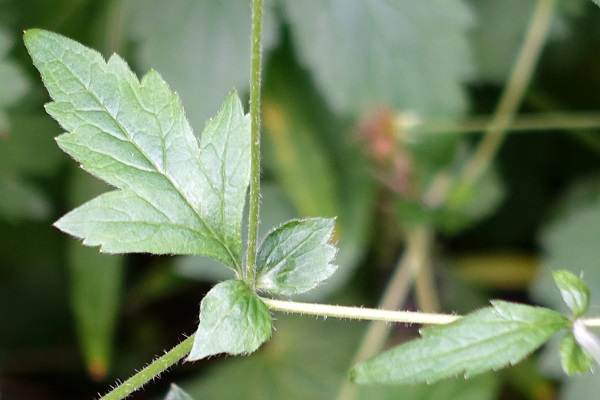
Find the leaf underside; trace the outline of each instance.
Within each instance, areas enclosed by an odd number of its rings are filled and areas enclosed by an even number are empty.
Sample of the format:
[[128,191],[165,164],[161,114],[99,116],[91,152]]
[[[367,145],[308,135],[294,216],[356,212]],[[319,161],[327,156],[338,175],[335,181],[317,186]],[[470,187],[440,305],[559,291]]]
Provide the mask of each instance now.
[[106,62],[99,53],[54,33],[33,29],[24,33],[26,46],[53,100],[46,108],[68,133],[59,136],[57,140],[60,147],[78,161],[85,170],[119,189],[102,195],[67,214],[55,224],[58,228],[84,240],[84,244],[101,247],[102,251],[110,253],[146,252],[158,254],[192,254],[212,257],[239,271],[241,267],[241,222],[250,169],[249,144],[249,121],[236,94],[232,93],[215,119],[208,122],[199,143],[192,132],[177,95],[171,91],[157,72],[151,70],[140,82],[121,58],[115,54]]
[[210,290],[201,302],[200,324],[195,336],[193,347],[186,361],[195,361],[215,354],[226,353],[233,355],[248,354],[258,349],[264,342],[270,338],[272,329],[272,318],[268,308],[253,290],[245,283],[239,280],[228,280],[218,284]]
[[334,219],[311,218],[300,220],[291,220],[270,232],[261,245],[257,257],[257,288],[277,294],[289,295],[302,293],[312,289],[329,277],[336,271],[336,267],[330,263],[336,253],[336,248],[327,242],[332,234],[334,226]]
[[351,372],[351,379],[357,383],[406,384],[414,384],[423,382],[432,383],[445,378],[462,375],[466,378],[491,370],[496,370],[509,365],[514,365],[540,346],[559,330],[567,327],[568,321],[563,315],[549,309],[499,301],[493,301],[491,306],[468,315],[451,324],[422,330],[422,337],[395,348],[357,366]]

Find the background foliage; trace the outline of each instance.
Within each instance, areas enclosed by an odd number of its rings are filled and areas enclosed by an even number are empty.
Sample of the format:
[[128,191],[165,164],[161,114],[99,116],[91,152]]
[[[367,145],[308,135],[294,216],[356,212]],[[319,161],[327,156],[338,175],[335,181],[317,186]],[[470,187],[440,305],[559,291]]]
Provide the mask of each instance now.
[[[513,132],[502,147],[491,173],[460,208],[446,209],[428,208],[426,187],[462,166],[479,133],[449,133],[451,123],[492,113],[523,39],[535,2],[514,0],[393,1],[377,0],[267,1],[265,40],[262,230],[267,230],[294,216],[337,216],[335,236],[340,248],[335,264],[341,266],[330,282],[305,295],[320,301],[374,306],[404,247],[406,230],[425,222],[438,228],[432,264],[436,294],[444,312],[467,312],[481,306],[491,297],[563,307],[551,281],[550,270],[561,268],[584,274],[592,294],[592,314],[598,314],[600,213],[599,139],[597,129],[565,125],[563,129]],[[116,51],[142,74],[154,67],[178,91],[195,132],[201,132],[207,117],[214,115],[233,86],[244,95],[249,75],[250,6],[239,1],[65,0],[0,1],[0,325],[0,393],[5,400],[91,398],[117,377],[124,377],[195,328],[200,299],[225,271],[205,259],[186,257],[104,256],[59,233],[50,225],[68,210],[107,189],[77,170],[51,139],[60,133],[59,126],[44,114],[42,106],[48,100],[21,42],[21,30],[36,27],[59,32],[109,55]],[[366,324],[277,316],[274,340],[248,359],[214,359],[178,368],[133,398],[155,398],[167,392],[169,383],[174,380],[196,398],[336,398]],[[545,49],[519,113],[560,113],[564,120],[585,111],[594,122],[600,99],[600,9],[587,0],[561,0],[557,5]],[[410,399],[552,399],[593,398],[598,381],[592,375],[565,379],[550,350],[501,374],[408,389],[401,387],[361,387],[360,399],[385,399],[409,392]],[[398,130],[398,121],[409,123],[415,116],[436,129],[437,134],[424,134],[424,129]],[[413,328],[400,326],[392,331],[392,344],[416,335]],[[414,308],[419,296],[411,296],[403,307]]]

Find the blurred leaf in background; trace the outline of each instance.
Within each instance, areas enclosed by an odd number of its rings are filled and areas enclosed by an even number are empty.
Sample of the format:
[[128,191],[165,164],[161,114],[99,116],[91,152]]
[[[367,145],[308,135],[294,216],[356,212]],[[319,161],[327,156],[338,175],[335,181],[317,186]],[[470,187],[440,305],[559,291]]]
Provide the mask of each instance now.
[[[552,283],[552,271],[563,269],[570,271],[577,276],[581,276],[588,286],[592,295],[590,301],[590,313],[596,315],[600,309],[600,270],[599,266],[600,250],[598,243],[600,236],[600,180],[590,178],[573,184],[560,203],[550,221],[541,233],[540,239],[544,252],[543,265],[533,284],[532,293],[538,302],[569,313],[567,306],[562,300],[558,290]],[[598,379],[591,379],[587,376],[567,378],[563,375],[559,357],[559,341],[555,339],[543,354],[540,363],[542,370],[554,378],[566,379],[566,390],[560,399],[569,400],[595,397],[598,385],[592,384]]]
[[59,131],[57,125],[51,120],[42,115],[32,114],[28,115],[24,113],[20,115],[14,113],[8,120],[10,127],[0,139],[0,219],[16,222],[29,219],[46,219],[51,216],[53,205],[47,194],[35,181],[43,178],[47,179],[57,172],[61,162],[64,158],[57,149],[53,138]]
[[[118,313],[122,298],[122,289],[124,277],[124,256],[102,254],[95,248],[83,246],[79,240],[71,239],[67,246],[67,259],[69,264],[71,303],[81,348],[89,374],[95,380],[103,380],[109,371],[114,347],[114,338],[118,323]],[[73,207],[78,206],[102,193],[111,190],[109,186],[79,169],[72,168],[70,183],[69,204]]]
[[[250,64],[250,47],[251,7],[236,0],[222,0],[217,2],[209,0],[178,0],[167,2],[159,0],[123,0],[124,8],[124,19],[128,21],[127,30],[136,47],[135,56],[142,71],[154,69],[160,72],[171,88],[179,94],[185,107],[187,116],[195,132],[201,132],[207,119],[218,112],[224,97],[234,88],[243,93],[248,87]],[[265,19],[263,48],[267,52],[277,41],[277,23],[271,12],[272,7],[268,1],[265,10]]]
[[471,54],[466,36],[473,23],[469,10],[463,2],[445,0],[428,2],[364,0],[316,0],[294,1],[283,2],[285,15],[289,22],[298,53],[300,63],[309,69],[332,108],[343,115],[361,114],[375,107],[386,105],[402,110],[414,110],[420,115],[451,115],[462,112],[467,108],[466,97],[462,85],[473,72]]

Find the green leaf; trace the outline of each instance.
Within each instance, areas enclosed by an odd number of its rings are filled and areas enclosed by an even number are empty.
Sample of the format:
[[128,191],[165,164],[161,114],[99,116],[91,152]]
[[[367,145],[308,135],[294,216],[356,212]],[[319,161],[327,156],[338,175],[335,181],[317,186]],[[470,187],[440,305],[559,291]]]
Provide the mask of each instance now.
[[[571,312],[561,297],[557,293],[556,284],[553,279],[552,270],[568,270],[576,276],[584,276],[591,294],[600,292],[600,269],[597,264],[600,257],[600,247],[597,239],[600,235],[600,179],[585,180],[574,184],[556,209],[551,220],[541,229],[539,241],[543,251],[542,268],[538,268],[538,275],[532,285],[532,295],[535,301],[565,313]],[[554,348],[550,347],[543,351],[541,368],[544,372],[558,379],[565,377],[559,358],[558,342]],[[590,300],[590,309],[594,310],[600,307],[600,297],[592,296]],[[584,381],[577,379],[570,385],[574,393],[578,391],[575,387],[575,382]]]
[[[82,246],[74,240],[70,240],[67,247],[67,254],[70,276],[70,283],[71,305],[73,312],[81,351],[84,357],[89,374],[97,381],[104,379],[110,368],[114,343],[114,335],[118,326],[118,316],[120,308],[121,293],[124,279],[124,257],[100,254],[97,250]],[[69,204],[77,204],[95,196],[107,189],[105,184],[90,176],[79,169],[74,169],[75,173],[70,183]]]
[[358,383],[410,384],[422,382],[432,383],[445,378],[462,375],[466,378],[491,370],[496,370],[510,364],[514,365],[539,347],[559,330],[567,327],[568,321],[563,315],[552,310],[548,309],[500,301],[494,301],[491,306],[468,315],[451,324],[422,330],[422,338],[408,342],[361,364],[351,371],[351,379]]
[[303,293],[315,287],[334,273],[337,267],[330,264],[336,252],[336,248],[328,243],[334,227],[334,219],[311,218],[300,220],[292,220],[275,229],[267,235],[260,247],[257,257],[257,288],[277,294],[289,295]]
[[[181,384],[195,399],[243,400],[329,400],[339,398],[340,387],[347,381],[346,372],[362,336],[364,328],[353,322],[330,319],[324,322],[314,319],[304,319],[294,316],[278,315],[275,325],[276,333],[261,351],[249,358],[225,359],[210,368],[203,374]],[[448,380],[434,385],[400,386],[353,386],[358,393],[356,398],[360,400],[492,400],[496,398],[498,375],[487,374],[468,381],[461,379]],[[233,376],[236,384],[231,384]]]
[[[322,285],[302,296],[303,300],[314,301],[340,289],[353,274],[366,249],[370,235],[368,227],[372,220],[372,206],[376,188],[362,149],[356,145],[356,131],[349,122],[333,114],[320,94],[311,76],[296,62],[290,38],[287,34],[280,46],[269,55],[265,71],[262,124],[264,131],[263,164],[266,176],[273,176],[295,210],[293,215],[276,220],[276,225],[295,217],[336,217],[335,239],[338,249],[336,256],[337,263],[344,266]],[[261,222],[271,210],[261,206]]]
[[421,114],[451,114],[463,111],[467,105],[462,83],[471,72],[471,56],[467,39],[467,34],[471,27],[470,12],[460,0],[440,0],[427,2],[372,0],[288,0],[283,2],[285,15],[288,19],[301,62],[308,67],[334,109],[343,114],[360,113],[384,104],[403,109],[415,110]]
[[560,354],[563,370],[569,375],[589,372],[594,360],[577,342],[574,336],[570,331],[562,339],[560,345]]
[[590,303],[590,291],[586,284],[580,279],[572,273],[566,270],[558,270],[552,272],[553,277],[556,284],[560,291],[562,298],[572,311],[575,318],[577,318],[583,315],[588,311]]
[[170,389],[165,398],[165,400],[193,400],[193,398],[175,384],[172,384]]
[[195,361],[215,354],[224,353],[235,355],[252,353],[271,337],[272,319],[268,308],[253,290],[245,282],[238,280],[228,280],[217,285],[210,290],[201,302],[200,324],[195,336],[193,347],[186,361]]
[[71,242],[67,248],[69,261],[71,284],[71,299],[80,345],[89,374],[96,380],[101,380],[105,377],[109,370],[112,357],[114,336],[117,326],[116,322],[118,315],[124,272],[124,263],[121,257],[110,256],[99,254],[96,250],[81,246],[77,243]]
[[[242,93],[248,88],[250,61],[251,7],[240,4],[239,0],[180,0],[173,2],[167,2],[160,0],[124,1],[123,20],[127,21],[128,36],[136,43],[135,57],[138,65],[146,69],[158,69],[170,85],[180,96],[187,109],[195,111],[188,116],[192,126],[197,131],[203,126],[205,120],[216,112],[220,105],[220,99],[234,86]],[[263,39],[263,48],[266,53],[277,41],[278,31],[272,5],[266,0],[264,14]]]
[[26,45],[54,102],[47,105],[47,110],[69,132],[58,137],[59,146],[82,164],[83,168],[121,190],[106,193],[67,214],[56,223],[61,230],[84,239],[84,245],[97,246],[109,253],[148,252],[158,254],[197,254],[211,257],[241,271],[241,220],[249,176],[249,118],[245,116],[237,95],[232,93],[215,119],[208,122],[198,144],[185,117],[177,96],[168,87],[157,72],[151,70],[140,83],[121,58],[115,55],[106,63],[100,54],[60,35],[40,30],[28,30],[25,35]]

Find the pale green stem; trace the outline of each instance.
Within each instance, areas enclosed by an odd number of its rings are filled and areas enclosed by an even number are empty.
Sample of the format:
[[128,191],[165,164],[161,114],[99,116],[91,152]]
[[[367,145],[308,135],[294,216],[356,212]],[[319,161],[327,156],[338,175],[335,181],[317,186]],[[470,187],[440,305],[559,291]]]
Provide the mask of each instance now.
[[556,0],[539,0],[534,11],[524,42],[508,81],[485,135],[469,162],[464,169],[459,181],[467,185],[475,184],[481,176],[487,169],[497,152],[504,139],[525,93],[542,50],[552,18]]
[[262,26],[263,4],[263,0],[252,0],[252,25],[251,50],[250,106],[251,124],[251,171],[249,197],[249,205],[247,254],[244,280],[254,287],[256,262],[260,191],[260,123],[261,113],[260,108],[261,80],[261,62],[262,52],[261,46]]
[[455,321],[461,317],[457,315],[427,313],[404,311],[394,311],[379,309],[373,309],[358,307],[296,302],[271,299],[265,298],[261,298],[266,305],[272,310],[307,315],[345,319],[377,321],[382,321],[400,323],[409,323],[433,325],[446,324]]
[[600,327],[600,318],[581,318],[581,321],[588,327]]
[[[341,319],[380,321],[395,323],[434,325],[441,325],[448,324],[463,317],[460,315],[450,314],[428,313],[405,311],[397,311],[359,307],[285,301],[261,297],[261,299],[271,310],[304,315],[310,315],[320,317],[331,317]],[[600,327],[600,317],[595,317],[591,318],[580,318],[584,325],[588,327]]]
[[155,379],[162,373],[178,362],[189,353],[192,347],[194,336],[192,335],[173,348],[162,356],[158,358],[130,378],[116,387],[99,400],[121,400],[143,387],[148,382]]
[[[294,302],[277,300],[265,298],[260,298],[271,310],[324,317],[331,317],[343,319],[348,319],[391,322],[396,323],[411,323],[432,325],[447,324],[462,318],[458,315],[437,314],[402,311],[393,311],[345,306]],[[121,400],[143,387],[147,383],[160,375],[189,354],[195,337],[192,335],[170,350],[104,396],[99,400]],[[600,327],[600,318],[585,318],[579,319],[588,327]]]

